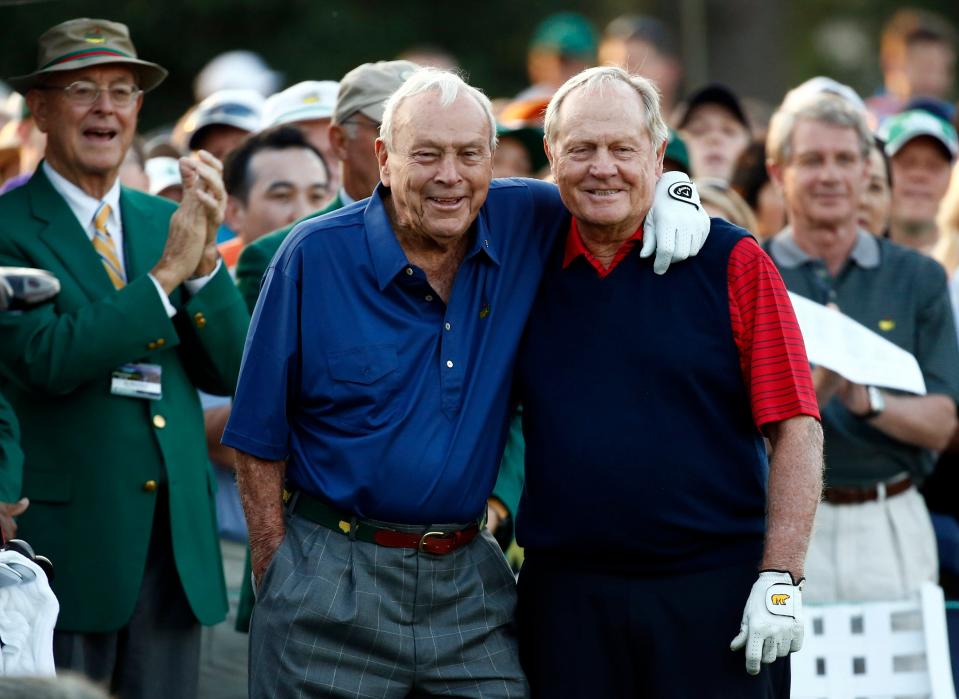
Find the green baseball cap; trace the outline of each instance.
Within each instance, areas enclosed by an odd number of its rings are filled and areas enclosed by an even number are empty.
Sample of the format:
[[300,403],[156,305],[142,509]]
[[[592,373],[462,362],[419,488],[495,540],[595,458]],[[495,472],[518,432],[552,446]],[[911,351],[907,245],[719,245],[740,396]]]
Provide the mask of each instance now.
[[885,141],[885,152],[891,158],[904,146],[913,139],[923,136],[931,137],[940,143],[946,151],[949,160],[954,160],[959,150],[959,138],[953,126],[946,121],[924,110],[915,109],[899,113],[890,117],[884,121],[879,130],[879,137]]
[[687,147],[685,143],[676,131],[670,129],[667,144],[664,155],[664,159],[671,160],[679,166],[683,172],[689,173],[690,169],[690,161]]
[[46,31],[38,40],[38,68],[30,74],[7,78],[7,82],[22,95],[38,84],[48,75],[104,64],[117,64],[128,65],[139,77],[138,86],[145,91],[149,91],[161,83],[167,75],[167,70],[156,64],[139,59],[125,24],[101,19],[79,18],[63,22]]
[[598,34],[590,21],[580,14],[571,12],[564,12],[551,15],[541,22],[535,30],[530,43],[530,50],[547,50],[563,55],[583,57],[588,60],[595,58],[598,44]]

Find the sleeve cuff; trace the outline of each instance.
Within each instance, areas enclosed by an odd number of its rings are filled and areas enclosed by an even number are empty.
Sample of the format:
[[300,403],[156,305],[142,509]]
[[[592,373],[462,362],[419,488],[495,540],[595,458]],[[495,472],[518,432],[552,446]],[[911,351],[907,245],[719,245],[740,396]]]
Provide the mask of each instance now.
[[207,284],[220,269],[222,265],[222,259],[218,259],[214,268],[208,275],[200,277],[188,279],[184,281],[184,286],[191,295],[195,295]]
[[[183,284],[185,288],[190,295],[195,295],[215,276],[222,266],[222,260],[218,259],[212,272],[204,276],[192,279],[185,280]],[[177,313],[176,309],[172,304],[158,281],[152,274],[147,274],[155,286],[169,318],[174,317]]]
[[170,301],[159,282],[152,274],[148,274],[148,276],[155,286],[168,317],[173,318],[176,314],[176,310]]

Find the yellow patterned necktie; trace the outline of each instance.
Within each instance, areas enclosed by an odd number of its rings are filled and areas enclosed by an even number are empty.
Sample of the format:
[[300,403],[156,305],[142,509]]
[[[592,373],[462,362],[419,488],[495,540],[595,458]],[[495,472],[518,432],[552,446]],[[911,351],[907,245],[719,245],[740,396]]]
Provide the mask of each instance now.
[[94,220],[95,231],[93,240],[93,244],[115,288],[120,289],[125,285],[126,281],[123,269],[114,240],[107,229],[106,224],[112,208],[106,203],[102,203],[95,215]]

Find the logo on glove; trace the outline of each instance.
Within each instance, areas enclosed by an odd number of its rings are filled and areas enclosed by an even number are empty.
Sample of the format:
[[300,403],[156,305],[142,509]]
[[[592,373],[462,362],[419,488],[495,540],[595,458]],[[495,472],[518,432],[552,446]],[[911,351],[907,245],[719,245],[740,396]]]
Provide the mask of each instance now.
[[773,594],[771,597],[771,604],[774,605],[785,606],[787,601],[791,596],[787,594]]
[[692,185],[688,182],[676,182],[667,189],[669,196],[678,201],[694,206],[698,211],[699,207],[693,200],[693,190]]

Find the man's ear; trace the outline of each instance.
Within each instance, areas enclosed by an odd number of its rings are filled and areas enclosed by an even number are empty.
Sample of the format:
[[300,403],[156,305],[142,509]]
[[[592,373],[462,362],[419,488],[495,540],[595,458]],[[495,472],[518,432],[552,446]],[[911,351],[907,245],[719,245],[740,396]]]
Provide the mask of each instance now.
[[550,147],[545,135],[543,136],[543,147],[548,161],[550,173],[554,182],[555,180],[555,160],[556,156],[554,152]]
[[227,199],[227,203],[224,218],[226,225],[232,230],[238,234],[242,230],[246,215],[246,208],[243,202],[237,197],[230,195]]
[[665,150],[668,144],[668,137],[661,145],[658,150],[657,154],[656,175],[657,179],[663,175],[664,169],[664,158]]
[[48,132],[49,121],[48,106],[46,101],[46,97],[43,92],[37,89],[30,89],[26,95],[25,100],[30,111],[34,122],[37,128],[44,133]]
[[340,161],[345,161],[349,157],[346,149],[346,144],[347,136],[342,126],[338,124],[331,124],[328,131],[330,146],[333,152]]
[[380,179],[382,183],[386,187],[390,187],[390,171],[389,166],[388,151],[385,144],[381,138],[377,138],[374,144],[374,148],[379,167]]
[[781,164],[776,162],[772,158],[767,158],[766,165],[767,172],[771,180],[782,189],[783,181],[783,169]]

